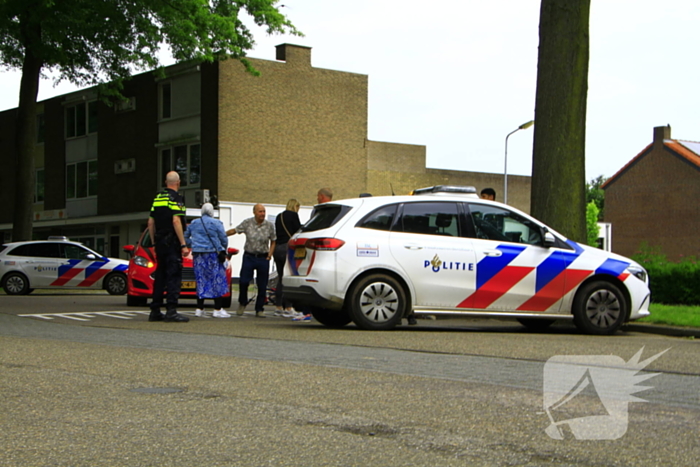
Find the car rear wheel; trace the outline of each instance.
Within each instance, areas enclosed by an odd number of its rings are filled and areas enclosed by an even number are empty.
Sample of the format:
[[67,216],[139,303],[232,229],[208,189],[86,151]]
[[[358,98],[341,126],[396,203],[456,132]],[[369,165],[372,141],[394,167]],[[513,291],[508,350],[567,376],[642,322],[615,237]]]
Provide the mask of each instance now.
[[361,279],[355,283],[346,299],[351,318],[358,327],[369,330],[390,330],[400,324],[407,306],[406,292],[401,284],[391,276],[384,274],[372,274]]
[[622,325],[627,317],[627,300],[619,288],[610,282],[602,281],[596,281],[585,285],[577,293],[574,302],[573,316],[575,325],[581,330],[589,334],[604,335],[614,334]]
[[316,307],[311,307],[309,310],[315,320],[327,327],[334,328],[342,328],[353,320],[345,310],[332,310]]
[[552,325],[556,320],[552,319],[525,318],[518,318],[517,321],[524,326],[529,329],[535,331],[542,331],[546,329]]
[[127,284],[126,275],[122,273],[116,272],[112,273],[105,278],[104,287],[110,295],[123,295],[127,293]]
[[147,298],[145,297],[141,297],[137,296],[127,295],[127,306],[134,307],[141,307],[146,306],[147,302]]
[[5,292],[9,295],[24,295],[30,292],[29,282],[27,278],[24,274],[17,272],[13,272],[8,274],[5,278],[3,282],[3,288]]

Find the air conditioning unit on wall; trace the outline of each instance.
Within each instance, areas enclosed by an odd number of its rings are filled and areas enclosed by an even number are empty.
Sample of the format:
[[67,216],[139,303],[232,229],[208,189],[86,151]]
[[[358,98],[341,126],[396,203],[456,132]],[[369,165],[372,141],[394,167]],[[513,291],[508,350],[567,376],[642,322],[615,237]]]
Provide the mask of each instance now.
[[131,158],[129,159],[119,160],[114,163],[114,173],[117,174],[135,172],[135,158]]
[[195,190],[195,205],[199,207],[200,207],[204,204],[210,202],[210,190],[208,189],[203,189],[199,190]]

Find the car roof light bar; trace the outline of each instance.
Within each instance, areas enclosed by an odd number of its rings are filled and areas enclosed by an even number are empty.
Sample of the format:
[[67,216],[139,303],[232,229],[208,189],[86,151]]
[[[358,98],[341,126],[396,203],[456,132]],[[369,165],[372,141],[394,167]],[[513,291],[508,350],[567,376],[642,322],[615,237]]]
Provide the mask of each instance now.
[[477,192],[475,187],[471,186],[461,186],[439,185],[423,188],[413,190],[412,195],[418,195],[436,193],[443,193],[466,194],[476,194]]

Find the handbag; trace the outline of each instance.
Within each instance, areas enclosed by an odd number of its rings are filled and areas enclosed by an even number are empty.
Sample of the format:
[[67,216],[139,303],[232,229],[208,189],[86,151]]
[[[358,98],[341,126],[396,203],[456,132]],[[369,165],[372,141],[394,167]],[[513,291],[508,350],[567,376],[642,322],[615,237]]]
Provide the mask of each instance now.
[[[225,250],[222,250],[217,252],[217,256],[218,262],[223,264],[227,259],[227,254]],[[202,218],[200,218],[201,222],[206,234],[209,239],[212,246],[215,246],[214,243],[211,238],[206,227],[206,225]]]

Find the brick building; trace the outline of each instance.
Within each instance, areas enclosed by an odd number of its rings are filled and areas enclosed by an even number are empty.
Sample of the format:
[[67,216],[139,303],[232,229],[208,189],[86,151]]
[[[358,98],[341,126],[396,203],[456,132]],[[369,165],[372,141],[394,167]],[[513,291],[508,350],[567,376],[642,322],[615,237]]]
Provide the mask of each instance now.
[[612,222],[613,230],[612,248],[614,252],[627,256],[635,254],[643,243],[659,248],[672,260],[677,260],[690,256],[700,257],[700,240],[697,233],[700,229],[700,206],[694,201],[700,198],[700,143],[671,139],[671,126],[654,127],[653,141],[602,186],[605,191],[605,222]]
[[[154,194],[159,190],[168,170],[178,170],[188,207],[198,207],[198,193],[205,189],[222,200],[284,205],[292,197],[307,205],[314,205],[317,188],[331,186],[337,200],[368,192],[375,195],[404,194],[414,188],[437,184],[453,184],[495,187],[500,194],[504,182],[501,174],[429,169],[425,167],[426,146],[368,141],[368,76],[312,67],[310,47],[283,44],[277,47],[277,61],[249,59],[261,76],[252,76],[236,59],[208,64],[182,63],[166,68],[164,76],[149,72],[133,76],[122,93],[129,99],[111,107],[99,101],[94,87],[42,101],[37,105],[38,131],[35,157],[36,177],[34,238],[45,238],[49,235],[67,235],[113,257],[123,256],[120,246],[136,241],[145,224]],[[10,240],[16,164],[14,133],[16,109],[0,112],[0,161],[6,169],[0,175],[0,192],[5,208],[0,213],[0,229],[5,241]],[[529,211],[530,177],[510,175],[509,180],[509,200],[520,209]]]

